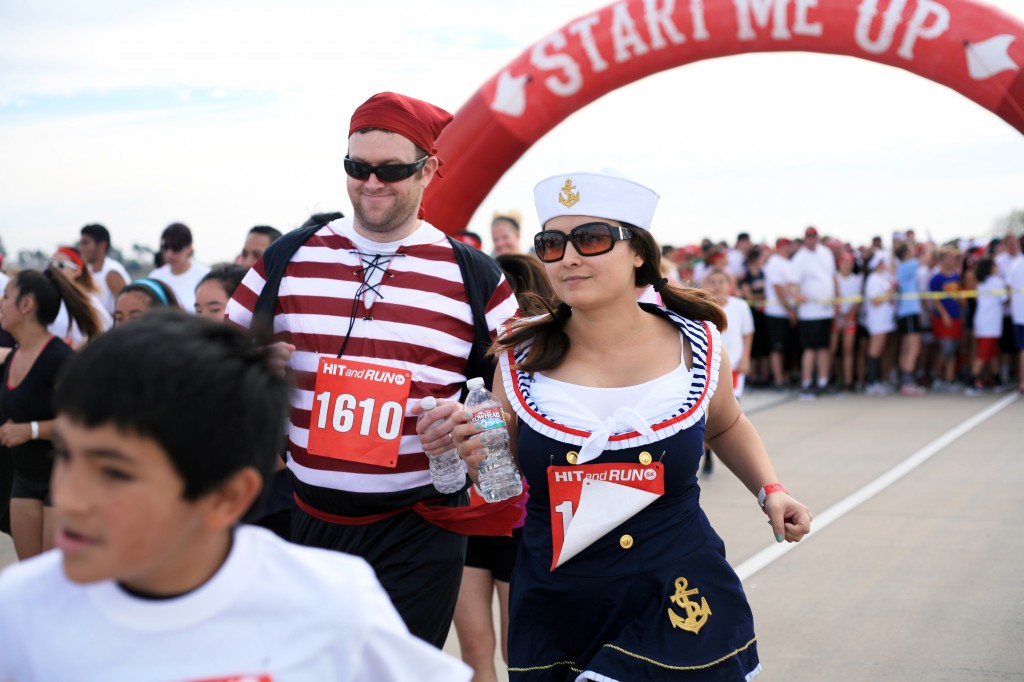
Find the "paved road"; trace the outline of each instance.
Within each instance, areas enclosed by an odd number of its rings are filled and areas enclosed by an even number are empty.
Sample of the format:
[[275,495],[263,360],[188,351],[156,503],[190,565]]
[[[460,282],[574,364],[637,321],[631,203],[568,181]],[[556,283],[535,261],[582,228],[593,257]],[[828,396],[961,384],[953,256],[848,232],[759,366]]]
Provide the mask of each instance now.
[[[744,583],[754,611],[765,682],[876,681],[924,679],[961,682],[1024,679],[1024,580],[1019,567],[1024,564],[1024,437],[1024,399],[1018,399],[948,445],[937,448],[933,456],[882,491],[814,533],[793,550],[748,576]],[[940,394],[911,399],[854,396],[803,403],[766,394],[752,394],[744,403],[768,447],[780,476],[792,492],[820,515],[934,442],[939,436],[1008,396],[972,398]],[[704,507],[726,543],[733,566],[739,566],[775,542],[753,499],[729,472],[722,467],[701,481]],[[14,560],[8,539],[0,535],[0,566]],[[454,635],[445,650],[458,652]]]

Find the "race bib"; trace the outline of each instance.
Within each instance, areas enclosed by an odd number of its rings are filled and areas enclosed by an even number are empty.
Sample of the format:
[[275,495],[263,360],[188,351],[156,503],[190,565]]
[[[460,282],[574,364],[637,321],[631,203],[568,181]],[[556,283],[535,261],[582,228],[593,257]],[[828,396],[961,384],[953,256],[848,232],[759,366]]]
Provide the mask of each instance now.
[[241,675],[239,676],[221,677],[194,681],[197,682],[273,682],[272,676],[264,675]]
[[310,453],[319,456],[392,468],[397,464],[406,404],[411,388],[411,372],[374,364],[321,356],[314,389],[314,397],[307,449]]
[[553,546],[552,571],[649,505],[664,494],[664,471],[661,462],[646,465],[623,463],[586,465],[548,468]]

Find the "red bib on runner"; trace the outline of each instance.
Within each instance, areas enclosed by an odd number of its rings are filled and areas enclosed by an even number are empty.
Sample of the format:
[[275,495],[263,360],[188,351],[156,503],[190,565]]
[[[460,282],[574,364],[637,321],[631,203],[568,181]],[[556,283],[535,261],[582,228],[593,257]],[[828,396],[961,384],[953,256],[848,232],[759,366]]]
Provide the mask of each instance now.
[[620,463],[548,467],[548,481],[550,497],[553,549],[552,571],[646,507],[664,494],[664,470],[661,462],[647,465]]
[[307,449],[313,455],[392,468],[397,465],[406,405],[411,389],[411,372],[374,364],[335,358],[321,357],[317,373]]

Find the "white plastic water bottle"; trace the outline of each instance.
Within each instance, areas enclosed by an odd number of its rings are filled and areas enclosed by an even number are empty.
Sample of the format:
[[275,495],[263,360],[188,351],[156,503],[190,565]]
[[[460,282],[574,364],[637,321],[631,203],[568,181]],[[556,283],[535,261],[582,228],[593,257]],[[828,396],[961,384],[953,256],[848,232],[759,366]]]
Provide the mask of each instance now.
[[498,502],[520,494],[522,490],[522,480],[509,448],[509,435],[504,423],[501,403],[485,388],[483,379],[478,377],[468,380],[467,385],[469,391],[465,403],[465,408],[471,415],[470,422],[481,425],[485,430],[487,455],[480,465],[478,486],[486,502]]
[[[451,494],[459,491],[466,485],[466,466],[454,446],[447,451],[434,456],[428,455],[430,471],[433,485],[441,494]],[[426,412],[436,407],[436,399],[432,396],[427,396],[420,402],[423,412],[420,418],[422,419]],[[438,420],[432,426],[443,420]]]

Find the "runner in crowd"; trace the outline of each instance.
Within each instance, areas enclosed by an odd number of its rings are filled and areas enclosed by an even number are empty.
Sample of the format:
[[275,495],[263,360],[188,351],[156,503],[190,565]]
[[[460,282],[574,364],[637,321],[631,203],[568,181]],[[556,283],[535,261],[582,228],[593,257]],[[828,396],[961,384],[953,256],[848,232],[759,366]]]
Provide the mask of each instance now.
[[1024,394],[1024,259],[1015,261],[1008,278],[1008,285],[1011,291],[1011,310],[1015,342],[1018,358],[1018,391]]
[[884,381],[882,357],[889,334],[896,330],[895,315],[895,305],[892,298],[896,286],[892,275],[889,255],[883,251],[877,251],[868,264],[868,273],[864,287],[865,326],[869,336],[866,363],[866,383],[865,392],[869,395],[884,395],[892,392],[891,386]]
[[0,305],[0,326],[14,338],[18,345],[4,361],[0,386],[0,412],[7,420],[0,428],[0,444],[10,448],[14,464],[14,473],[10,505],[10,525],[17,555],[22,560],[36,555],[53,546],[54,520],[50,494],[50,475],[53,464],[53,394],[59,372],[74,351],[61,339],[47,329],[54,321],[62,304],[66,305],[70,317],[88,338],[101,334],[96,312],[89,301],[59,268],[48,268],[42,272],[28,269],[18,272],[6,285]]
[[776,243],[776,250],[766,261],[764,269],[766,299],[765,310],[768,338],[770,346],[770,367],[775,390],[785,390],[789,383],[786,368],[786,359],[790,352],[797,320],[796,306],[792,299],[790,285],[792,278],[789,256],[791,252],[791,241],[781,237]]
[[820,243],[817,229],[812,226],[805,229],[803,245],[791,259],[791,282],[795,288],[795,297],[799,305],[797,310],[801,360],[801,380],[800,399],[811,400],[826,391],[830,375],[830,349],[832,325],[839,306],[833,301],[839,296],[834,253]]
[[183,223],[174,223],[165,228],[161,236],[160,249],[164,264],[151,272],[148,277],[165,283],[174,291],[177,301],[187,313],[194,314],[195,288],[210,269],[194,260],[193,240],[191,230]]
[[961,320],[961,302],[957,295],[961,292],[960,265],[960,254],[956,247],[944,246],[938,252],[938,268],[929,283],[929,292],[946,294],[946,297],[930,301],[933,331],[936,340],[938,357],[935,369],[935,380],[932,386],[933,390],[947,392],[957,390],[956,376],[958,355],[963,331]]
[[[422,195],[442,165],[433,143],[452,115],[426,102],[392,93],[379,93],[360,106],[351,119],[345,168],[355,217],[339,219],[310,233],[292,233],[307,240],[301,244],[286,236],[274,244],[248,273],[227,307],[229,320],[244,328],[261,326],[254,314],[268,279],[267,262],[288,245],[277,286],[265,293],[275,299],[273,327],[284,353],[294,347],[289,362],[297,383],[290,417],[288,457],[297,507],[293,512],[292,537],[298,543],[352,553],[368,559],[411,632],[440,648],[448,635],[465,561],[466,536],[485,529],[462,525],[458,509],[468,502],[465,492],[443,496],[432,487],[425,450],[415,430],[420,400],[428,394],[443,400],[458,399],[467,378],[474,341],[474,320],[495,335],[498,326],[517,313],[514,294],[493,259],[451,240],[423,219]],[[353,395],[352,408],[371,411],[360,416],[382,425],[365,436],[353,429],[342,434],[330,426],[345,415],[329,411],[345,409],[331,395]],[[401,377],[388,382],[340,378],[319,370],[321,364],[337,357],[366,376]],[[426,420],[450,442],[452,403],[439,405]],[[476,270],[494,283],[484,290],[463,278],[458,254],[472,260]],[[469,289],[483,298],[479,317],[474,315]],[[500,520],[498,534],[509,534],[514,518]],[[336,314],[318,314],[325,304]],[[395,424],[390,415],[406,415]]]
[[751,369],[752,385],[759,387],[769,386],[770,369],[768,361],[769,349],[767,326],[764,310],[765,300],[765,281],[763,267],[769,255],[769,249],[755,246],[748,253],[744,272],[738,282],[739,295],[751,306],[755,331],[751,354]]
[[266,249],[281,236],[281,231],[266,225],[257,225],[249,230],[241,253],[235,263],[247,270],[253,266],[262,256]]
[[917,272],[919,263],[913,252],[913,243],[903,242],[894,247],[894,255],[897,261],[895,276],[897,284],[897,290],[901,296],[896,303],[897,327],[900,337],[899,357],[900,389],[901,395],[910,397],[924,395],[924,389],[916,384],[914,377],[921,345],[921,332],[920,323],[922,308],[921,300],[919,296]]
[[[77,250],[71,247],[59,247],[51,258],[50,267],[62,269],[67,277],[87,299],[93,308],[100,327],[100,333],[109,330],[113,325],[113,318],[101,298],[90,269],[83,260]],[[73,348],[78,348],[89,339],[69,315],[66,307],[62,302],[56,318],[49,328],[52,334],[60,337]]]
[[111,238],[107,228],[99,224],[88,224],[81,229],[78,249],[82,258],[89,266],[101,300],[109,314],[113,315],[117,295],[130,279],[126,269],[122,264],[110,256]]
[[[760,670],[751,613],[738,578],[725,560],[724,549],[699,506],[695,477],[705,438],[754,495],[761,494],[777,540],[799,541],[809,529],[811,513],[781,489],[762,443],[728,387],[715,391],[721,377],[731,376],[731,364],[717,330],[727,324],[723,312],[706,291],[672,288],[661,275],[658,248],[649,231],[658,194],[617,174],[584,172],[550,177],[536,185],[535,197],[542,230],[534,244],[560,302],[551,313],[518,322],[499,342],[500,369],[494,382],[497,395],[518,418],[507,425],[531,491],[522,547],[513,575],[510,612],[509,655],[511,680],[625,680],[678,678],[748,679]],[[486,437],[457,410],[455,440],[473,475],[485,452]],[[668,309],[636,302],[636,287],[655,285]],[[582,485],[583,475],[615,472],[600,489]],[[559,194],[570,187],[576,200],[569,209]],[[611,480],[634,480],[639,473],[637,487],[615,484]],[[700,638],[682,638],[679,628],[700,633]],[[439,438],[424,443],[428,448],[445,443]]]
[[966,395],[980,395],[999,385],[999,343],[1002,332],[1002,316],[1003,304],[1009,301],[1009,296],[1005,294],[1006,281],[1000,276],[994,258],[986,256],[979,259],[975,266],[975,274],[977,281],[977,301],[974,314],[973,325],[975,337],[975,349],[971,366],[971,379],[965,390]]
[[495,213],[491,225],[491,235],[495,256],[521,253],[520,240],[520,234],[521,216],[518,211],[509,211],[501,213]]
[[[852,391],[855,386],[855,366],[857,358],[856,346],[858,322],[861,306],[860,298],[864,288],[864,277],[854,272],[855,258],[852,253],[843,251],[839,254],[837,280],[841,300],[832,333],[831,351],[839,388],[845,391]],[[834,361],[841,352],[841,366]]]
[[120,326],[126,322],[142,316],[154,309],[167,308],[181,308],[173,290],[166,283],[150,278],[143,278],[134,281],[124,287],[116,299],[114,318],[114,326]]
[[240,265],[226,265],[214,268],[206,274],[196,287],[195,298],[195,313],[215,321],[223,321],[228,302],[245,276],[247,268]]
[[344,682],[468,681],[469,668],[411,636],[365,561],[345,554],[300,547],[280,540],[267,531],[238,523],[255,502],[283,439],[289,389],[272,368],[266,353],[235,329],[174,311],[151,315],[102,337],[69,362],[56,395],[57,461],[52,482],[58,550],[5,569],[0,580],[0,680],[60,682],[74,680],[117,682],[284,680],[291,682]]
[[[495,665],[495,650],[499,642],[502,659],[508,664],[507,637],[509,618],[509,581],[520,542],[525,514],[525,495],[522,502],[522,514],[513,529],[511,537],[470,536],[468,540],[465,567],[453,621],[458,639],[461,656],[474,670],[474,682],[491,682],[497,680]],[[510,253],[497,256],[496,260],[514,291],[524,314],[528,316],[545,312],[554,302],[554,295],[544,269],[535,256],[521,253]],[[492,605],[497,595],[499,632],[495,635]],[[471,505],[483,505],[487,502],[471,487]]]

